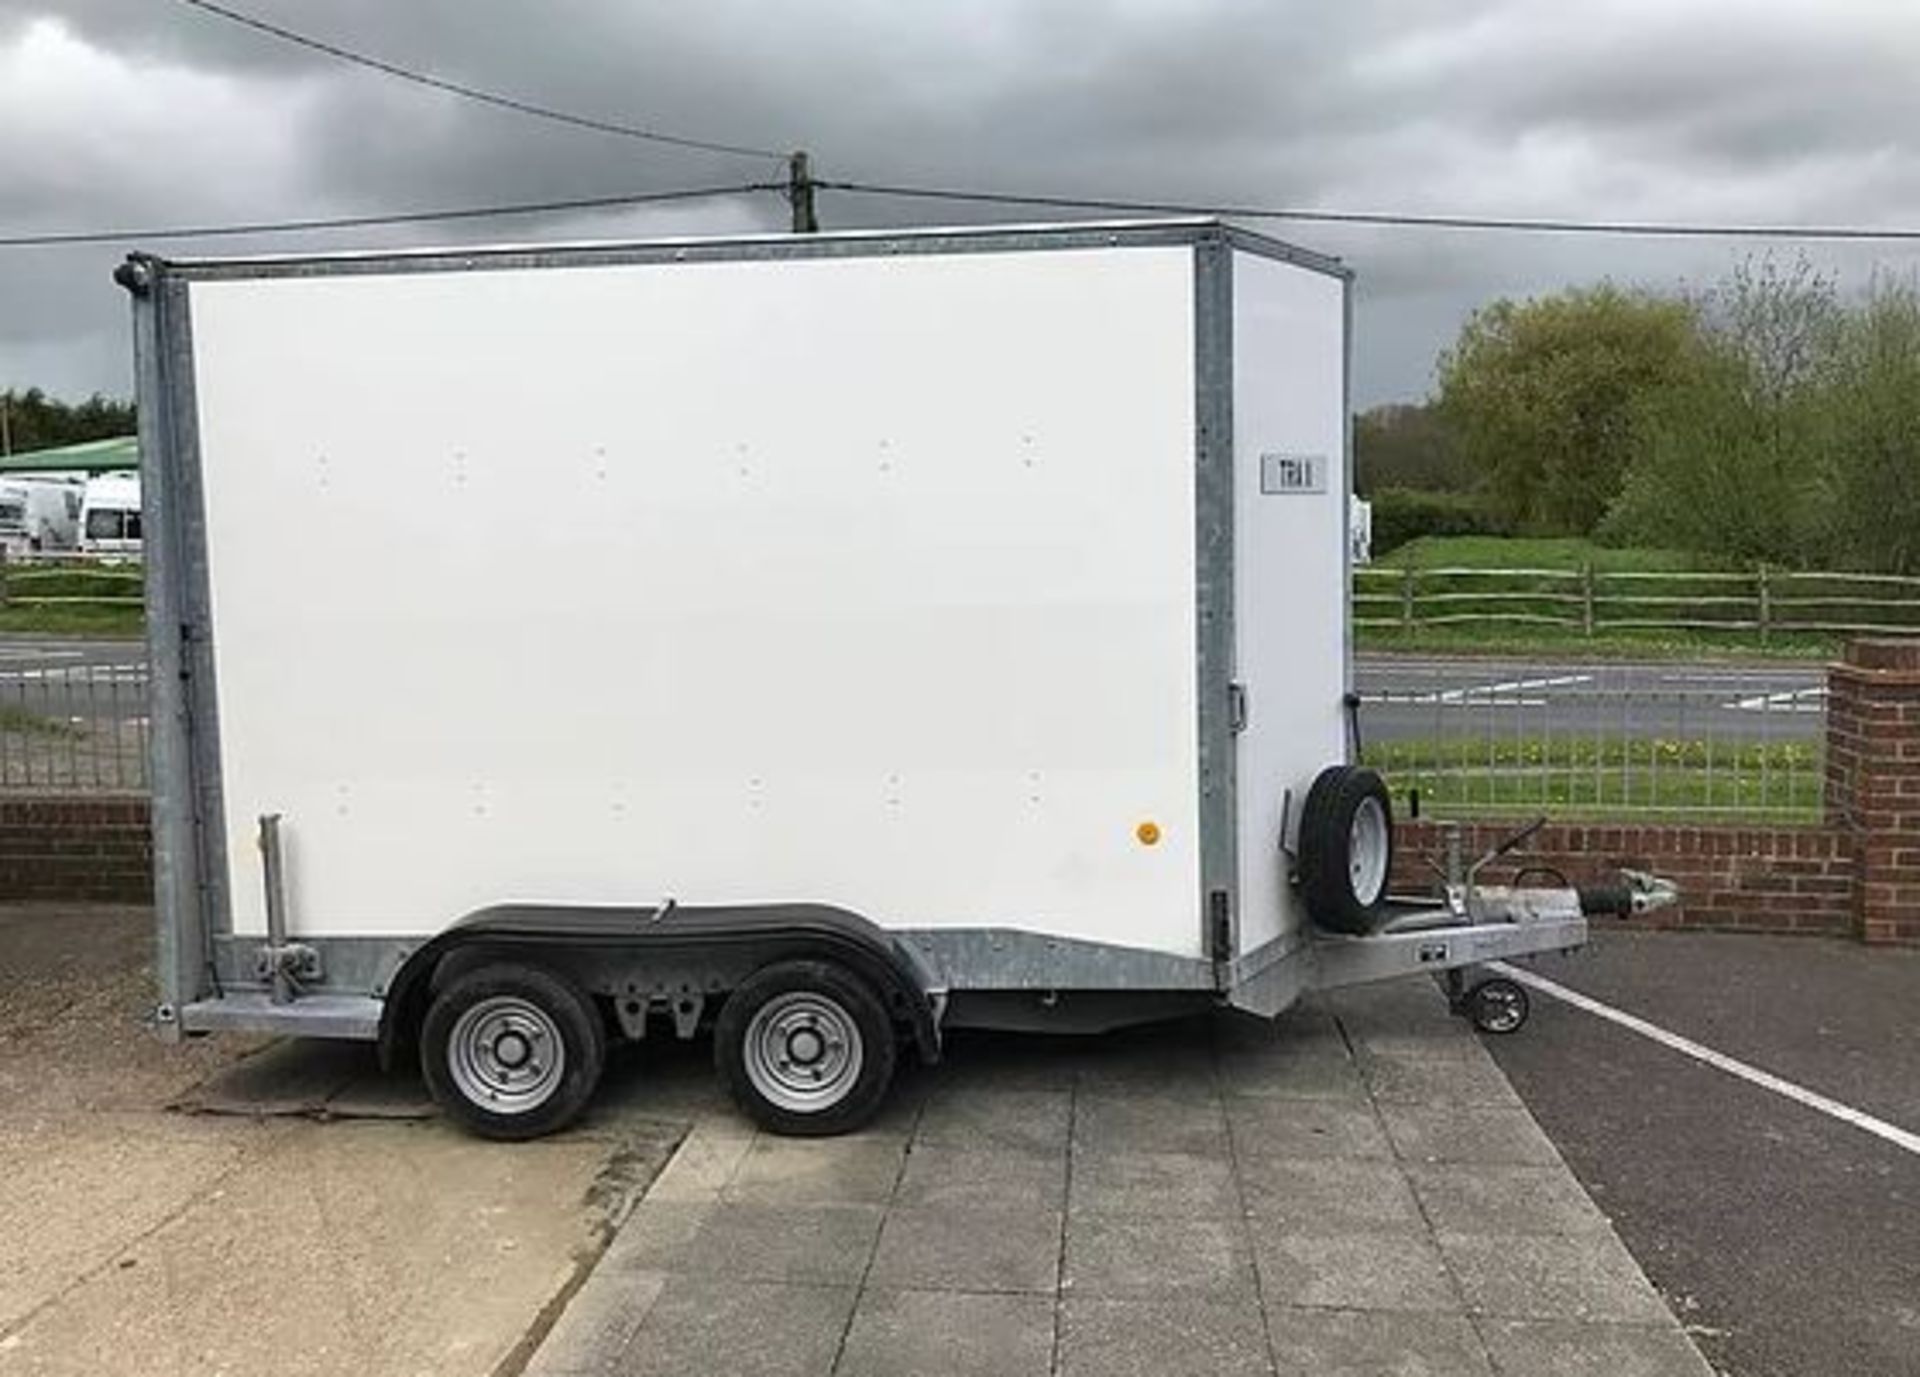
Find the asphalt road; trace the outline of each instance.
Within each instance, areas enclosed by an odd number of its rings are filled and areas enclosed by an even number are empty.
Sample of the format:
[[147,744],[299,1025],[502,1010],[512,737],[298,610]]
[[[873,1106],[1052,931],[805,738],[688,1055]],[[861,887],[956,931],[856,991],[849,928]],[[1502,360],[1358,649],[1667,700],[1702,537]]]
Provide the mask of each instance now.
[[1826,681],[1822,666],[1567,662],[1545,657],[1509,660],[1361,655],[1356,658],[1356,686],[1362,697],[1361,728],[1369,740],[1435,739],[1453,737],[1617,736],[1744,741],[1813,739],[1821,732]]
[[[1553,999],[1536,994],[1532,1022],[1517,1035],[1486,1040],[1511,1082],[1716,1367],[1737,1377],[1911,1377],[1920,1371],[1920,1155]],[[1869,950],[1850,942],[1731,934],[1601,934],[1586,954],[1534,963],[1541,975],[1909,1132],[1920,1132],[1920,951]]]
[[146,650],[143,642],[119,640],[84,641],[67,638],[0,636],[0,705],[24,708],[44,717],[131,720],[146,716]]
[[[1537,735],[1710,736],[1719,741],[1813,739],[1823,721],[1824,671],[1819,667],[1605,663],[1363,655],[1356,658],[1356,685],[1362,696],[1361,727],[1368,740]],[[57,715],[129,717],[145,714],[145,653],[142,643],[0,636],[0,703],[10,702]]]

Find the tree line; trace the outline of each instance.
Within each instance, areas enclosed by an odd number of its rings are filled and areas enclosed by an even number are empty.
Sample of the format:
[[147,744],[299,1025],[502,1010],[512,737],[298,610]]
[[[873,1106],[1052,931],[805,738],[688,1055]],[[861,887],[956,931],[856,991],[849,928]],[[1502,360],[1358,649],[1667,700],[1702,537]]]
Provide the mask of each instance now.
[[1425,403],[1377,408],[1356,418],[1356,454],[1360,489],[1375,499],[1376,545],[1414,534],[1483,532],[1590,536],[1612,544],[1661,545],[1734,560],[1920,573],[1920,291],[1912,280],[1881,276],[1851,297],[1805,262],[1749,261],[1706,290],[1671,294],[1601,283],[1519,302],[1503,299],[1476,311],[1438,361],[1436,390]]
[[0,449],[13,454],[133,434],[136,428],[134,404],[95,394],[78,403],[68,403],[52,397],[37,387],[20,390],[8,389],[0,393]]

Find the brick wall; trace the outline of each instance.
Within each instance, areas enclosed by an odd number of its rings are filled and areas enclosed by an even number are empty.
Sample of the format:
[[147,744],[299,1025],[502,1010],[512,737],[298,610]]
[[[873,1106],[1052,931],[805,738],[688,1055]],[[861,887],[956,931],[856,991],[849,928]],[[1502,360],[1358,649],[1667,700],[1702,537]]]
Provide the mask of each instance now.
[[0,796],[0,900],[49,900],[148,903],[152,899],[151,854],[147,804],[143,798],[43,798]]
[[[1562,872],[1574,885],[1611,880],[1622,867],[1650,871],[1676,881],[1682,889],[1682,904],[1635,920],[1638,924],[1850,935],[1856,930],[1854,857],[1851,834],[1836,827],[1743,828],[1739,827],[1548,824],[1516,855],[1490,865],[1482,877],[1493,882],[1507,882],[1522,865],[1545,865]],[[1395,883],[1409,892],[1427,892],[1437,880],[1424,861],[1429,858],[1445,867],[1445,842],[1440,826],[1425,820],[1396,825]],[[1518,822],[1466,824],[1462,829],[1462,850],[1469,862],[1512,833]]]
[[1861,939],[1871,942],[1920,942],[1920,641],[1868,641],[1850,643],[1843,661],[1831,667],[1828,678],[1828,757],[1825,802],[1829,823],[1850,833],[1858,863],[1853,899],[1854,926]]

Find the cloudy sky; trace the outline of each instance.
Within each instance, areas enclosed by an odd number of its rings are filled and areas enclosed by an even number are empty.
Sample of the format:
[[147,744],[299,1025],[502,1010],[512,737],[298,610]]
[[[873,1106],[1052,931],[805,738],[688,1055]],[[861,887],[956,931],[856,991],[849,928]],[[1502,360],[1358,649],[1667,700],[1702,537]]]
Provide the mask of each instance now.
[[[1524,216],[1920,226],[1920,8],[1914,0],[1235,0],[810,0],[803,4],[667,0],[225,0],[233,8],[408,66],[551,106],[726,142],[813,150],[818,175],[1039,192],[1332,208]],[[315,217],[601,195],[761,179],[780,170],[769,162],[666,149],[483,108],[279,42],[171,0],[0,0],[0,234]],[[1752,245],[1269,225],[1271,231],[1349,260],[1360,274],[1357,398],[1364,403],[1424,394],[1435,354],[1478,302],[1601,278],[1660,286],[1715,278]],[[129,392],[124,304],[108,273],[125,246],[0,250],[0,386]],[[767,195],[677,207],[165,246],[175,252],[734,231],[784,225],[783,205]],[[1030,215],[826,194],[821,213],[828,228]],[[1807,249],[1848,281],[1920,267],[1920,244]]]

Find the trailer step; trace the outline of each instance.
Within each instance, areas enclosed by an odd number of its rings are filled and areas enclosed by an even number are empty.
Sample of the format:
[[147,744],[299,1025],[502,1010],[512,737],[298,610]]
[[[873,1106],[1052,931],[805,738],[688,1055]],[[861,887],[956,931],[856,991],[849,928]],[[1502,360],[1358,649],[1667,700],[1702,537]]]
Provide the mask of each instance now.
[[378,1040],[384,1003],[372,997],[336,994],[305,995],[285,1003],[275,1003],[267,992],[233,992],[217,998],[186,1004],[180,1011],[180,1025],[188,1034],[222,1031],[252,1032],[363,1041]]

